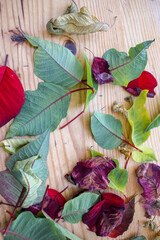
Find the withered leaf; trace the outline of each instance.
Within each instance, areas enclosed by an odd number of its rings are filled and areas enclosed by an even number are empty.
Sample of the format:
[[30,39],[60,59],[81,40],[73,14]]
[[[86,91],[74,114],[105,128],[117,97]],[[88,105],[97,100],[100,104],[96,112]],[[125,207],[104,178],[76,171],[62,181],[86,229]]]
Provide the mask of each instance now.
[[100,22],[96,17],[92,15],[86,7],[82,7],[80,10],[80,12],[74,12],[60,16],[56,19],[55,20],[51,19],[47,24],[46,26],[49,33],[57,35],[66,34],[64,33],[73,34],[86,34],[95,32],[100,31],[107,31],[109,28],[108,24],[103,22]]
[[69,6],[64,14],[65,15],[66,14],[78,12],[78,7],[74,1],[72,0],[71,5]]

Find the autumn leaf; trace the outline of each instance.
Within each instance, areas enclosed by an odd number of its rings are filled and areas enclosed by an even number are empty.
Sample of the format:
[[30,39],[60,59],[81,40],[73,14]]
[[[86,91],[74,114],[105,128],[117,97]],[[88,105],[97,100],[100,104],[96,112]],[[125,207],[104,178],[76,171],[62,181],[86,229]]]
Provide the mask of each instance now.
[[92,15],[87,8],[88,7],[82,7],[80,10],[80,12],[74,12],[60,16],[56,19],[55,20],[51,19],[47,24],[47,26],[46,26],[49,33],[57,35],[66,34],[64,33],[73,34],[86,34],[95,32],[100,31],[107,31],[109,28],[108,24],[103,22],[100,22],[96,17],[92,16]]
[[107,51],[103,54],[103,58],[108,62],[110,66],[109,70],[114,79],[113,83],[111,83],[111,84],[123,86],[127,87],[128,83],[133,80],[139,77],[145,68],[145,67],[147,63],[147,54],[146,49],[155,41],[153,40],[149,41],[146,41],[139,44],[134,47],[130,48],[128,56],[127,53],[123,52],[119,52],[115,49],[111,49]]
[[7,64],[7,57],[5,66],[1,66],[0,69],[0,127],[1,127],[11,120],[13,118],[17,116],[18,115],[25,100],[25,95],[23,87],[18,77],[13,71],[13,70],[6,66]]

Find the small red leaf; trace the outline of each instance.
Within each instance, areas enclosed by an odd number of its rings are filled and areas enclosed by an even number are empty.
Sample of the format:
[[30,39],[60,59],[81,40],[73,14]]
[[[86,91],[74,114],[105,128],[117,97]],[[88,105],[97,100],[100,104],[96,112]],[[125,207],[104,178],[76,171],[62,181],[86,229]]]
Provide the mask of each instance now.
[[150,73],[146,71],[143,71],[139,78],[136,79],[130,82],[129,83],[127,87],[124,87],[125,90],[136,96],[139,96],[140,92],[145,89],[149,91],[147,95],[149,97],[154,97],[156,93],[155,94],[154,89],[157,85],[157,81],[154,76]]
[[4,66],[3,66],[1,67],[0,68],[0,114],[0,127],[2,127],[4,125],[17,115],[20,111],[25,99],[25,95],[24,90],[20,81],[16,74],[8,67]]

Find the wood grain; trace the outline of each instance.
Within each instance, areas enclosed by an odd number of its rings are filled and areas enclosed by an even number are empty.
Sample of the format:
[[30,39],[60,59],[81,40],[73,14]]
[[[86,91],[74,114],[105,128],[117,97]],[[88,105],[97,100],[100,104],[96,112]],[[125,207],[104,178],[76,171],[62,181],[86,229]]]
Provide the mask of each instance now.
[[[93,14],[103,21],[112,24],[114,16],[117,16],[116,24],[107,32],[96,33],[83,36],[70,36],[76,43],[77,51],[77,56],[80,56],[85,46],[89,48],[95,55],[101,57],[104,52],[110,48],[115,48],[120,51],[128,51],[131,46],[134,46],[142,41],[156,39],[148,51],[148,61],[146,69],[152,73],[156,78],[159,84],[156,90],[156,95],[154,99],[147,99],[146,106],[152,121],[160,111],[160,13],[160,0],[76,0],[79,7],[86,6],[90,9]],[[40,80],[33,74],[33,54],[34,50],[28,43],[18,44],[10,40],[10,30],[15,30],[20,25],[24,32],[30,35],[37,36],[63,45],[66,40],[69,36],[52,36],[47,33],[45,25],[51,17],[56,18],[65,11],[70,2],[70,0],[0,0],[0,65],[4,64],[6,54],[9,54],[8,66],[13,69],[20,78],[25,90],[35,90]],[[77,161],[84,160],[90,157],[89,149],[92,145],[95,150],[99,151],[108,156],[119,159],[122,168],[124,167],[125,161],[123,156],[117,150],[109,151],[101,149],[95,142],[92,137],[90,130],[90,117],[96,109],[104,113],[111,113],[111,106],[115,100],[122,102],[128,94],[118,86],[104,85],[99,87],[98,94],[90,104],[87,112],[74,122],[62,130],[57,129],[50,137],[50,149],[48,157],[48,167],[50,172],[48,182],[50,186],[60,191],[69,185],[69,189],[64,194],[67,199],[77,192],[77,188],[72,186],[64,179],[64,175],[72,170]],[[154,239],[155,233],[142,227],[145,221],[143,208],[138,204],[139,196],[136,197],[136,212],[133,221],[128,230],[124,235],[117,238],[119,240],[126,239],[137,234],[143,234],[150,240]],[[73,95],[67,118],[62,121],[60,126],[67,122],[83,109],[85,93],[80,92]],[[138,165],[131,160],[128,165],[129,175],[129,182],[127,188],[127,196],[138,194],[142,191],[136,180],[135,171]],[[103,239],[88,231],[86,226],[82,223],[74,225],[63,223],[61,224],[85,240]],[[146,144],[154,149],[157,159],[160,162],[159,144],[160,140],[160,128],[153,130],[149,139]],[[7,207],[0,207],[0,228],[4,229],[5,225],[9,218],[5,211]],[[6,161],[9,155],[0,148],[0,170],[4,170]],[[4,138],[11,122],[0,129],[0,141]],[[87,50],[87,54],[92,62],[93,55]],[[156,223],[160,224],[159,218],[156,218]],[[111,239],[106,237],[105,239]]]

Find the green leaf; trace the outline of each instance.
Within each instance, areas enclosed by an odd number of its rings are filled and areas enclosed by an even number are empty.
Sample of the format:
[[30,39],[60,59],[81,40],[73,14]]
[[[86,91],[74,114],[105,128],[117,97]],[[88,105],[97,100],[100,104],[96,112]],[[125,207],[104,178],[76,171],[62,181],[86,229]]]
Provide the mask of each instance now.
[[94,95],[92,90],[87,90],[86,102],[84,111],[86,111],[87,108],[90,102],[96,95],[98,88],[98,83],[95,81],[93,76],[91,67],[88,59],[85,53],[84,54],[86,62],[87,76],[87,83],[90,87],[94,89]]
[[59,229],[64,236],[68,239],[73,240],[82,240],[82,239],[78,237],[74,234],[65,228],[60,225],[51,218],[44,212],[43,211],[44,216],[48,219],[49,219],[54,223],[55,227]]
[[[20,237],[21,236],[24,238],[26,239],[35,240],[66,240],[66,238],[61,232],[58,228],[56,228],[54,223],[48,219],[40,218],[35,218],[33,214],[30,212],[23,212],[14,220],[9,228],[9,231],[5,237],[4,235],[4,240],[21,240],[22,238]],[[11,234],[10,232],[12,232],[16,235]],[[17,235],[21,235],[19,237]]]
[[3,140],[0,144],[0,146],[2,146],[5,151],[12,155],[13,154],[19,150],[20,148],[33,141],[33,139],[31,138],[17,138],[13,139],[7,139]]
[[145,68],[145,67],[147,63],[147,54],[146,50],[151,44],[154,40],[151,41],[146,41],[139,44],[134,47],[130,48],[128,56],[127,53],[123,52],[119,52],[115,49],[112,48],[104,53],[103,58],[109,63],[110,67],[111,73],[115,81],[111,84],[123,86],[127,86],[129,82],[139,77]]
[[142,146],[138,148],[144,152],[141,152],[137,150],[132,152],[132,157],[134,160],[134,161],[138,162],[142,162],[140,163],[145,162],[152,161],[156,161],[156,157],[152,148],[146,146]]
[[152,129],[160,126],[160,114],[157,115],[157,116],[146,129],[145,132],[150,131]]
[[128,171],[126,169],[122,169],[116,168],[112,170],[111,171],[108,175],[108,178],[110,182],[108,186],[111,188],[116,189],[114,190],[121,191],[124,195],[125,193],[125,189],[127,185],[128,181]]
[[90,149],[90,150],[92,158],[95,157],[99,156],[103,157],[104,155],[96,151],[91,148]]
[[64,47],[58,44],[41,39],[41,38],[29,36],[24,34],[25,37],[34,47],[38,47],[34,54],[34,72],[38,77],[47,82],[51,82],[55,84],[58,84],[63,87],[70,88],[77,84],[79,82],[80,82],[84,74],[82,66],[80,62],[71,52],[71,51]]
[[62,216],[64,219],[66,221],[70,223],[78,223],[81,219],[82,221],[82,216],[89,211],[90,208],[94,205],[95,205],[98,200],[100,196],[101,195],[93,193],[87,192],[80,194],[79,196],[73,199],[66,202],[64,206],[64,208],[62,212]]
[[115,119],[112,115],[104,114],[101,113],[97,111],[96,110],[94,114],[91,118],[91,129],[94,136],[95,140],[98,144],[100,146],[105,149],[113,149],[117,147],[122,143],[123,139],[123,128],[121,123],[120,120]]
[[22,161],[28,158],[38,155],[42,157],[37,161],[35,161],[32,167],[32,170],[35,175],[40,179],[41,179],[42,183],[38,189],[38,196],[35,201],[34,203],[39,203],[42,199],[46,189],[45,184],[46,181],[48,177],[47,157],[49,148],[49,142],[50,130],[46,130],[42,135],[23,147],[8,159],[6,165],[10,172],[12,172],[12,170],[14,167],[18,159],[18,161]]
[[32,205],[37,197],[37,191],[42,182],[33,172],[32,170],[32,166],[35,161],[39,161],[36,159],[40,158],[38,156],[34,156],[32,157],[22,161],[17,161],[14,166],[11,173],[21,184],[25,189],[24,198],[24,200],[22,206],[25,208],[27,208]]
[[128,240],[146,240],[148,239],[144,236],[137,236],[139,237],[135,237],[127,239]]
[[133,106],[129,109],[128,114],[128,120],[131,126],[132,130],[132,140],[135,146],[139,146],[147,140],[150,135],[150,131],[146,132],[144,131],[151,122],[146,109],[144,105],[146,103],[146,99],[148,90],[143,90],[139,96],[134,100],[134,102]]
[[[51,83],[39,83],[37,91],[25,91],[25,102],[19,114],[15,119],[8,132],[5,138],[9,138],[15,136],[34,135],[38,135],[42,134],[45,130],[49,128],[53,131],[55,130],[62,119],[67,116],[67,111],[69,106],[70,98],[69,91],[62,87]],[[69,94],[62,99],[61,99],[65,94]]]

